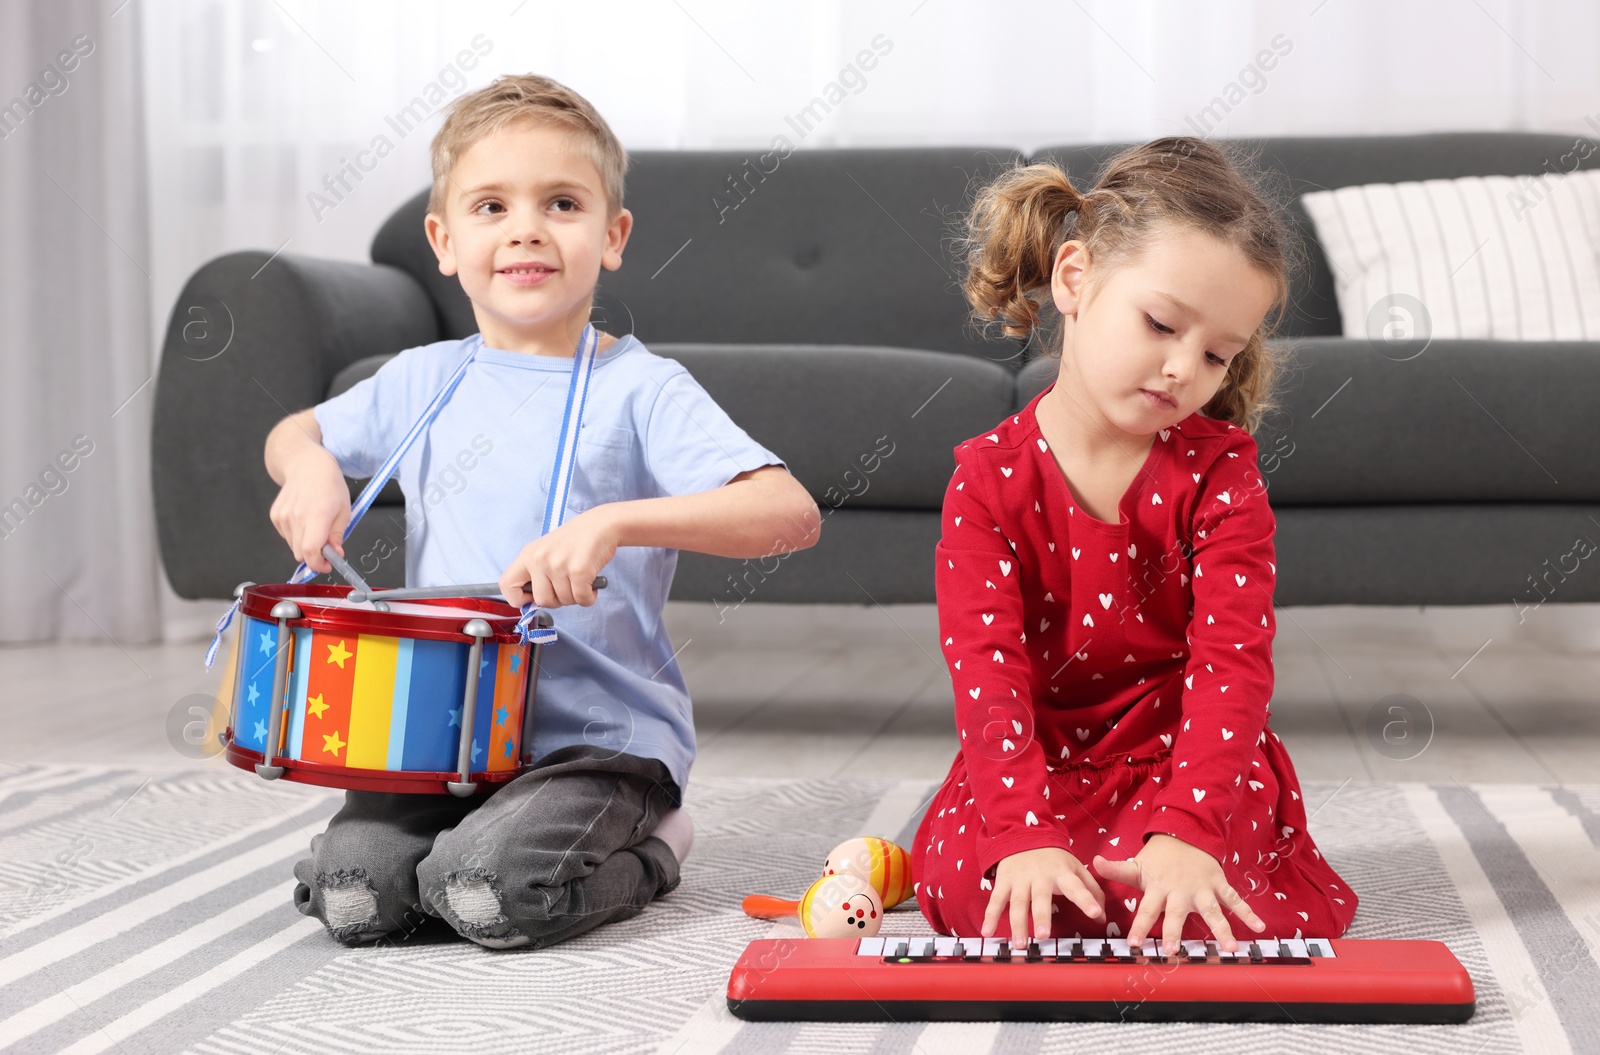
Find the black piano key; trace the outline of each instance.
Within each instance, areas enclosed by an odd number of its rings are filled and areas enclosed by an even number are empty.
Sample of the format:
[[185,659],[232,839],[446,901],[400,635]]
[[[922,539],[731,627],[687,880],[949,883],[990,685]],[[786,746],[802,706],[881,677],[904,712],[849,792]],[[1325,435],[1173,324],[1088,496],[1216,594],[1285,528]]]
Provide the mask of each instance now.
[[966,958],[967,952],[964,943],[958,940],[952,948],[952,955],[956,957]]
[[1083,944],[1081,940],[1075,940],[1071,948],[1071,956],[1076,959],[1085,959],[1086,956]]
[[1215,941],[1206,941],[1204,946],[1205,950],[1205,957],[1208,961],[1220,959],[1220,954],[1218,946]]
[[909,942],[903,941],[897,945],[893,955],[898,958],[909,957]]
[[1308,955],[1312,957],[1325,957],[1326,954],[1318,943],[1314,942],[1307,942]]
[[1026,952],[1026,959],[1030,961],[1037,961],[1042,959],[1042,952],[1037,940],[1030,940]]
[[1248,948],[1249,958],[1252,963],[1259,963],[1263,961],[1263,954],[1260,945],[1256,942],[1252,941]]
[[1002,961],[1010,961],[1012,954],[1010,944],[1008,940],[1000,940],[995,959]]

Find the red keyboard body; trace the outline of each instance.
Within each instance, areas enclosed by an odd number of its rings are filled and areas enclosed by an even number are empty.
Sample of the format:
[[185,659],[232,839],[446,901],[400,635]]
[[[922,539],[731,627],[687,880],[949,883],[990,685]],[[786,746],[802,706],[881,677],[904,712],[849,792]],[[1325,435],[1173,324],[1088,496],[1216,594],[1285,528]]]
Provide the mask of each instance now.
[[861,939],[762,939],[749,944],[729,977],[728,1002],[733,1015],[750,1020],[902,1021],[954,1020],[1458,1023],[1469,1019],[1475,1011],[1475,988],[1467,972],[1443,942],[1423,940],[1257,939],[1229,955],[1212,942],[1185,941],[1184,956],[1157,956],[1153,939],[1132,950],[1121,939],[1051,939],[1015,950],[997,939],[916,936]]

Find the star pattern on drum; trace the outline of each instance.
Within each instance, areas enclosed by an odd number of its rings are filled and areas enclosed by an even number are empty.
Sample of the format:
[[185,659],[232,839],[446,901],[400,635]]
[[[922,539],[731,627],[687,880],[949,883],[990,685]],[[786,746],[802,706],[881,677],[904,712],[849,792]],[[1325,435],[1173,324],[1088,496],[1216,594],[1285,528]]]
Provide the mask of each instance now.
[[[395,789],[409,787],[404,781],[431,785],[435,774],[455,770],[466,738],[474,770],[509,777],[523,761],[521,735],[529,678],[529,646],[498,641],[481,645],[480,663],[473,664],[471,643],[367,632],[376,628],[342,608],[330,613],[312,612],[316,597],[299,598],[309,626],[294,625],[287,636],[259,613],[247,612],[237,640],[250,658],[236,661],[230,726],[232,741],[258,758],[269,749],[288,763],[315,763],[319,779],[342,780],[338,774],[359,772],[362,783],[375,781],[374,773],[393,772]],[[281,690],[275,689],[275,659],[285,660]],[[463,698],[469,675],[476,675],[473,701]],[[253,655],[259,641],[266,656]]]

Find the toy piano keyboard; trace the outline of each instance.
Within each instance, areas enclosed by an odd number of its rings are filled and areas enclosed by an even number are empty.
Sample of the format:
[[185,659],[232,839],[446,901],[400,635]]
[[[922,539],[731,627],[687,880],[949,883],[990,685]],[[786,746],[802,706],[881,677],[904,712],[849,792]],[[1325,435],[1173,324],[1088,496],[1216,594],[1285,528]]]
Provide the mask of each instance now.
[[733,1015],[752,1020],[901,1021],[914,1020],[1171,1021],[1370,1023],[1460,1023],[1475,1013],[1475,992],[1470,976],[1445,945],[1439,941],[1305,938],[1240,940],[1237,953],[1226,952],[1214,941],[1185,940],[1182,955],[1158,956],[1154,938],[1131,950],[1126,939],[1047,939],[1014,949],[1001,938],[881,937],[865,938],[756,940],[745,950],[729,978],[728,1003]]

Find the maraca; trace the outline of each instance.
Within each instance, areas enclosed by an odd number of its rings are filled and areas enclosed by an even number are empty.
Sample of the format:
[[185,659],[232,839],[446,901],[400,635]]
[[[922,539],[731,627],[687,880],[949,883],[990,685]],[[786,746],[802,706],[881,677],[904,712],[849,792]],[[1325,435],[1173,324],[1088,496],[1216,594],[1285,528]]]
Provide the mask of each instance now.
[[878,894],[885,909],[892,908],[910,897],[912,886],[910,856],[901,848],[888,840],[869,836],[849,839],[835,847],[823,864],[823,876],[839,873],[856,875],[868,881]]
[[744,913],[757,918],[783,918],[797,914],[808,936],[826,938],[875,936],[884,921],[882,900],[867,880],[849,873],[838,873],[820,878],[813,883],[798,902],[762,895],[747,895],[742,904]]

